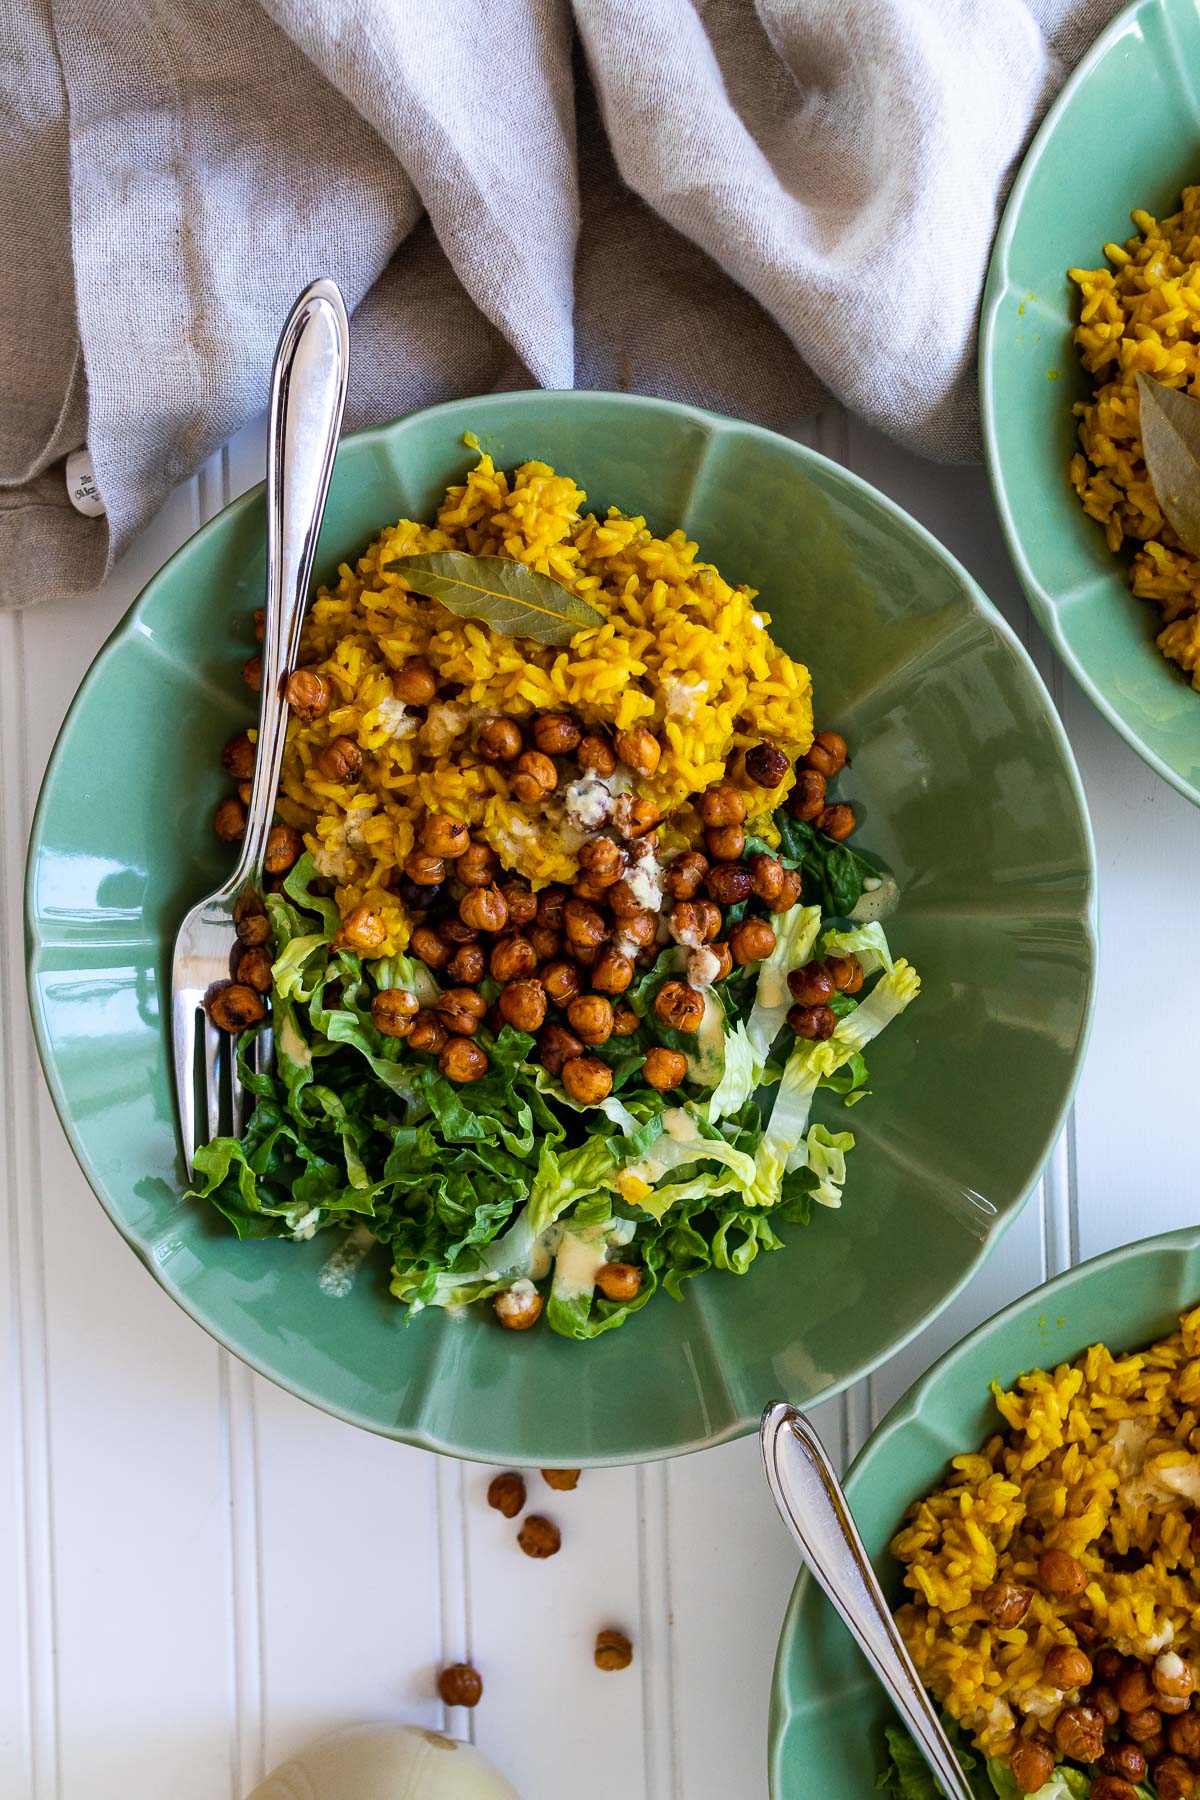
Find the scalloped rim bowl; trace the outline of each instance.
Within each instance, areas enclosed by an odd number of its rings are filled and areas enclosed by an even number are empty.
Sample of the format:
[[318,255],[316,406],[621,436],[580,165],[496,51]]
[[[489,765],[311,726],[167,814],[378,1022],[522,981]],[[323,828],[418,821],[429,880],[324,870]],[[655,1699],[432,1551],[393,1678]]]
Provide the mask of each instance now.
[[[989,1397],[992,1380],[1009,1387],[1021,1372],[1070,1360],[1100,1339],[1115,1351],[1136,1350],[1177,1329],[1179,1314],[1200,1299],[1200,1226],[1118,1248],[1074,1267],[1022,1297],[968,1334],[909,1389],[871,1436],[846,1478],[846,1490],[868,1552],[889,1598],[898,1604],[903,1592],[898,1566],[886,1550],[907,1506],[939,1483],[951,1456],[972,1451],[1002,1425]],[[797,1582],[785,1618],[775,1665],[770,1716],[770,1784],[772,1800],[807,1800],[811,1791],[802,1770],[821,1768],[823,1800],[862,1800],[887,1762],[882,1730],[895,1716],[867,1664],[806,1570]],[[843,1724],[852,1709],[857,1729],[848,1735]]]
[[51,1090],[78,1159],[113,1220],[171,1294],[220,1341],[281,1385],[344,1418],[396,1438],[482,1460],[575,1465],[644,1460],[718,1442],[752,1429],[764,1400],[781,1391],[806,1404],[862,1376],[920,1329],[960,1288],[1020,1207],[1061,1124],[1086,1040],[1093,991],[1093,851],[1076,770],[1058,720],[1024,650],[960,566],[915,523],[854,476],[789,440],[682,406],[622,395],[528,392],[457,402],[345,440],[339,454],[316,566],[324,579],[396,516],[425,517],[472,460],[461,439],[470,428],[503,466],[539,457],[577,476],[595,504],[645,512],[659,531],[682,524],[729,576],[762,590],[781,640],[815,668],[821,714],[849,730],[863,841],[893,865],[904,892],[894,936],[926,978],[921,1001],[872,1056],[875,1096],[852,1114],[858,1140],[846,1208],[790,1230],[786,1250],[761,1257],[748,1278],[700,1277],[679,1305],[664,1297],[624,1328],[589,1344],[498,1330],[488,1316],[427,1313],[406,1327],[379,1257],[364,1264],[351,1295],[335,1300],[317,1282],[330,1242],[240,1244],[209,1209],[184,1204],[161,1006],[174,930],[187,904],[216,883],[223,857],[206,824],[221,789],[219,746],[248,719],[239,666],[249,650],[264,564],[262,491],[243,497],[198,533],[150,583],[84,680],[49,765],[31,842],[27,893],[32,1011]]
[[1131,595],[1123,561],[1109,553],[1101,527],[1084,513],[1067,481],[1067,463],[1078,446],[1071,404],[1091,392],[1073,347],[1074,300],[1066,269],[1103,265],[1103,244],[1130,236],[1130,209],[1146,206],[1160,217],[1176,209],[1182,186],[1200,179],[1196,142],[1200,97],[1200,16],[1190,0],[1138,0],[1110,23],[1068,79],[1033,140],[1010,195],[996,239],[984,296],[980,346],[980,388],[986,461],[1010,553],[1040,624],[1086,695],[1146,763],[1192,801],[1200,805],[1200,696],[1154,644],[1162,623],[1155,604]]

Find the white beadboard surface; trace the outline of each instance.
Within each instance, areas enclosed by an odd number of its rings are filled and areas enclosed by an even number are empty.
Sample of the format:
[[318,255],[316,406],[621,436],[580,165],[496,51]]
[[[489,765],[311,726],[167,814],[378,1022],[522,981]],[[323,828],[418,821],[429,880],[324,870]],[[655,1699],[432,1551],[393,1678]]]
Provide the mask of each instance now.
[[[511,1526],[484,1505],[487,1471],[379,1440],[328,1418],[247,1371],[180,1313],[119,1239],[75,1166],[41,1079],[25,1009],[20,895],[25,843],[39,781],[58,726],[90,661],[143,583],[198,525],[261,475],[262,431],[248,431],[177,494],[101,591],[88,599],[0,617],[0,858],[3,892],[0,1136],[9,1224],[0,1239],[7,1359],[0,1406],[0,1798],[22,1800],[239,1800],[273,1763],[324,1729],[363,1718],[409,1719],[471,1737],[529,1800],[760,1800],[766,1793],[766,1721],[774,1645],[796,1565],[771,1510],[750,1439],[668,1464],[586,1474],[574,1494],[551,1496],[534,1472],[530,1490],[566,1526],[563,1552],[544,1564],[522,1557]],[[833,414],[798,431],[893,496],[957,553],[1022,635],[1050,686],[1081,764],[1098,845],[1103,951],[1092,1048],[1070,1119],[1037,1192],[978,1278],[942,1317],[879,1374],[817,1413],[827,1440],[845,1460],[912,1379],[974,1324],[1063,1266],[1126,1240],[1194,1221],[1194,992],[1172,974],[1153,927],[1191,919],[1200,882],[1200,815],[1134,758],[1053,661],[1016,586],[983,471],[934,468]],[[474,1714],[445,1712],[434,1691],[438,1666],[469,1656],[485,1673],[486,1697]],[[601,1675],[590,1661],[594,1632],[611,1623],[631,1632],[637,1659],[627,1674]]]

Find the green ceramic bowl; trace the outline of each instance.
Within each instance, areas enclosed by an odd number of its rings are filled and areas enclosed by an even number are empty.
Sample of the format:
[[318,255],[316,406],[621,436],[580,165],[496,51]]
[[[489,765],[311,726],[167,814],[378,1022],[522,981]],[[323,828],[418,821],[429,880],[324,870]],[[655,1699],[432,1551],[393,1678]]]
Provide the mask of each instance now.
[[1041,625],[1088,696],[1146,762],[1192,800],[1200,804],[1200,696],[1154,646],[1161,622],[1157,606],[1129,593],[1124,561],[1109,553],[1101,527],[1085,515],[1067,481],[1068,460],[1078,447],[1072,405],[1090,391],[1070,340],[1075,321],[1068,267],[1104,267],[1103,244],[1131,236],[1130,210],[1143,206],[1161,217],[1176,209],[1182,186],[1200,180],[1200,15],[1193,0],[1139,0],[1114,21],[1075,70],[1033,141],[1010,198],[996,241],[984,301],[981,331],[981,395],[986,456],[1011,554]]
[[[1200,1228],[1191,1228],[1120,1248],[1073,1269],[1028,1294],[975,1330],[920,1378],[872,1435],[847,1477],[846,1488],[864,1543],[890,1599],[898,1605],[905,1593],[887,1547],[907,1505],[941,1480],[950,1457],[976,1448],[1002,1424],[989,1393],[993,1380],[1008,1387],[1022,1371],[1071,1360],[1093,1342],[1104,1341],[1114,1350],[1136,1350],[1177,1328],[1179,1314],[1200,1299]],[[770,1783],[772,1800],[811,1800],[813,1769],[821,1770],[821,1800],[865,1800],[887,1762],[884,1727],[896,1718],[864,1659],[814,1582],[802,1572],[785,1618],[775,1669],[770,1721]],[[979,1793],[995,1800],[985,1777]]]
[[49,1083],[81,1164],[115,1222],[180,1304],[253,1366],[332,1412],[392,1436],[482,1459],[532,1464],[643,1460],[726,1439],[753,1427],[763,1401],[780,1392],[807,1403],[856,1379],[892,1352],[948,1301],[1018,1210],[1061,1123],[1083,1047],[1093,987],[1092,850],[1076,772],[1057,719],[1024,651],[963,570],[921,528],[862,482],[791,441],[684,407],[626,396],[529,392],[456,403],[347,440],[340,449],[317,563],[325,577],[396,516],[429,516],[445,485],[465,473],[467,428],[504,464],[542,457],[581,479],[594,504],[644,511],[659,531],[682,523],[729,575],[761,589],[782,641],[814,667],[822,717],[846,729],[855,751],[851,794],[863,811],[862,840],[894,865],[905,894],[893,935],[925,975],[924,997],[872,1057],[875,1095],[853,1115],[859,1140],[846,1209],[821,1216],[742,1280],[720,1275],[692,1282],[682,1305],[663,1297],[623,1329],[590,1344],[498,1331],[487,1315],[426,1314],[406,1327],[380,1266],[367,1265],[349,1298],[331,1299],[316,1283],[329,1244],[239,1243],[208,1208],[182,1204],[164,1017],[169,947],[182,912],[226,867],[207,822],[220,791],[219,746],[248,719],[239,668],[252,643],[251,611],[264,587],[263,495],[248,494],[197,534],[150,584],[96,662],[74,704],[47,773],[30,852],[28,902],[32,1006]]

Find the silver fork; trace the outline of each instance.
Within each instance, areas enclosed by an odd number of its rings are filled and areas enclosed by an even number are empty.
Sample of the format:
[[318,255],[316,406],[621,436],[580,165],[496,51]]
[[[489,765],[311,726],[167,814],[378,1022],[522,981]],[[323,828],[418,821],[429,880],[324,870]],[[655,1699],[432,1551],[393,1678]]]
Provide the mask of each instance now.
[[973,1795],[945,1733],[937,1711],[912,1662],[872,1568],[837,1475],[811,1422],[798,1410],[781,1402],[766,1408],[760,1424],[760,1442],[768,1484],[777,1507],[814,1576],[856,1640],[949,1800],[973,1800]]
[[[246,1093],[238,1073],[236,1040],[213,1024],[203,1004],[213,986],[229,980],[237,901],[261,896],[264,854],[273,816],[287,726],[286,681],[296,659],[318,534],[327,496],[344,407],[349,358],[349,329],[344,301],[334,281],[316,280],[298,298],[282,331],[272,368],[267,471],[267,583],[257,755],[241,855],[231,878],[188,913],[176,938],[171,977],[171,1029],[178,1115],[185,1165],[190,1170],[196,1148],[219,1133],[221,1125],[222,1064],[226,1064],[233,1132],[240,1135],[246,1117]],[[263,1030],[253,1044],[257,1069],[266,1069],[271,1035]],[[197,1088],[203,1095],[202,1131],[197,1132]]]

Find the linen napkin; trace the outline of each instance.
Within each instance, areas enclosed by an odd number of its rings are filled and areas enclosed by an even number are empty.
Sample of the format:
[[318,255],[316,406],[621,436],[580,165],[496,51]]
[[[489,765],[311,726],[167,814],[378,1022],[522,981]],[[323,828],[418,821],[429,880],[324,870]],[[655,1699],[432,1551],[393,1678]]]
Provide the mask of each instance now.
[[[265,405],[270,359],[291,300],[318,273],[335,277],[354,312],[348,427],[372,423],[454,395],[530,385],[630,389],[702,404],[787,431],[829,394],[917,451],[949,460],[977,453],[973,332],[1001,198],[1034,123],[1072,61],[1115,9],[1117,0],[499,0],[15,0],[0,88],[0,605],[90,590],[176,485]],[[62,459],[86,442],[105,513],[87,518],[69,503]]]

